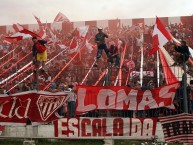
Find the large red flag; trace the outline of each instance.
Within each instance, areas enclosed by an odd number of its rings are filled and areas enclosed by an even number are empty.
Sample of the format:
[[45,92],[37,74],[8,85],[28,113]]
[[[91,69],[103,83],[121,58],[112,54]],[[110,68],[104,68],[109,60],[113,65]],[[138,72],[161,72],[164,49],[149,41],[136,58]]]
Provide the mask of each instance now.
[[152,38],[153,36],[152,41],[152,48],[149,52],[150,55],[154,54],[157,50],[165,45],[168,41],[172,40],[172,36],[166,29],[163,25],[158,17],[156,17],[156,22],[154,28]]

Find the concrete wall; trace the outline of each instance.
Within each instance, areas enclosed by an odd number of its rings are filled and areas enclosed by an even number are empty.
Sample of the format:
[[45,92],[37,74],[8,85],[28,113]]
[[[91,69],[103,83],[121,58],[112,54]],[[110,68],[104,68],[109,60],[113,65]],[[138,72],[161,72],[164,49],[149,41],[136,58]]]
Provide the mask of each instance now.
[[[22,138],[32,137],[45,138],[54,138],[54,125],[42,125],[34,126],[34,127],[30,125],[24,127],[23,126],[21,127],[10,126],[6,126],[4,131],[3,132],[1,136],[5,136]],[[158,121],[157,125],[156,134],[158,137],[159,141],[164,141],[164,137],[162,128],[160,123]],[[133,137],[133,139],[136,139],[136,137]],[[139,138],[140,140],[140,137]]]

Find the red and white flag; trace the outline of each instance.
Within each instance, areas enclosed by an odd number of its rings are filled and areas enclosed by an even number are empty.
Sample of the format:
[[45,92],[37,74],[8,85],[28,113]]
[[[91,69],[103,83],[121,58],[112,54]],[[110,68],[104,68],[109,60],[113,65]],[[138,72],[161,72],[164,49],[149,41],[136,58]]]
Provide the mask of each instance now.
[[89,27],[90,26],[82,26],[77,28],[78,34],[80,38],[85,38],[87,34]]
[[43,29],[42,28],[38,34],[41,38],[41,39],[45,39],[47,36],[46,31]]
[[172,36],[166,29],[163,25],[158,17],[156,17],[156,21],[153,32],[152,37],[153,37],[152,40],[152,48],[149,52],[150,55],[154,54],[157,50],[165,45],[168,41],[172,40]]
[[39,29],[42,30],[43,29],[44,30],[45,29],[42,23],[39,18],[34,15],[35,18],[39,26]]
[[24,29],[24,27],[18,23],[17,24],[13,24],[12,26],[16,33],[17,32],[18,32]]
[[164,137],[165,141],[168,143],[176,142],[186,144],[192,145],[193,143],[193,134],[192,132],[193,116],[192,114],[183,113],[179,114],[170,116],[159,117],[159,120],[162,126]]
[[35,36],[35,37],[39,37],[40,36],[36,34],[24,28],[24,29],[10,36],[6,36],[5,39],[5,40],[10,41],[8,40],[13,40],[18,41],[24,39],[31,38]]
[[60,12],[59,12],[56,17],[55,16],[54,22],[66,22],[70,23],[69,19],[63,14]]
[[78,44],[76,38],[75,40],[74,36],[70,44],[69,51],[70,54],[77,52],[78,48]]
[[89,53],[90,53],[94,50],[92,49],[96,47],[87,41],[89,40],[86,40],[86,44],[85,44],[87,48]]
[[53,44],[54,46],[58,41],[58,40],[55,33],[48,27],[46,28],[47,32],[46,30],[47,33],[46,33],[48,41],[48,43],[46,44],[51,45]]
[[45,28],[46,29],[45,27],[37,16],[34,15],[35,18],[39,26],[40,31],[39,31],[38,35],[42,38],[40,39],[45,39],[47,36]]

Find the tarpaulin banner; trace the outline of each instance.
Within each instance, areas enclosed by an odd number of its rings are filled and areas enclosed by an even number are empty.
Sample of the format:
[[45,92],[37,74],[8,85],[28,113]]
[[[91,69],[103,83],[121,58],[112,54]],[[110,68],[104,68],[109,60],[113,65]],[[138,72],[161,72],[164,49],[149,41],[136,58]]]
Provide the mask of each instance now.
[[118,110],[144,110],[162,107],[170,106],[173,104],[173,100],[175,96],[176,91],[179,86],[179,83],[175,83],[168,85],[152,90],[139,90],[123,86],[77,86],[77,99],[76,114],[81,114],[90,111],[98,109],[104,109],[109,110],[113,109]]
[[58,109],[67,101],[69,97],[68,93],[61,92],[59,93],[54,93],[39,91],[41,92],[33,91],[28,91],[30,92],[26,92],[10,95],[11,96],[4,95],[0,95],[0,124],[3,125],[16,124],[21,125],[25,125],[28,119],[32,122],[50,122],[57,119],[61,118],[57,112]]
[[63,138],[74,137],[91,137],[112,136],[123,136],[127,137],[130,136],[137,137],[135,136],[151,137],[155,135],[157,119],[155,118],[91,118],[83,117],[81,118],[65,118],[57,120],[54,124],[55,132],[55,137]]

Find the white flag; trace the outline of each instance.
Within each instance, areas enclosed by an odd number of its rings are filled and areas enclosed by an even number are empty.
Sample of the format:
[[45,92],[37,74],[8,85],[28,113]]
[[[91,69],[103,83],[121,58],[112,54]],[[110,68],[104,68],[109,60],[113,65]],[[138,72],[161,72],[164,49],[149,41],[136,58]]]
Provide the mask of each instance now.
[[93,46],[94,47],[91,43],[89,43],[87,39],[86,42],[86,46],[90,54],[93,50]]

